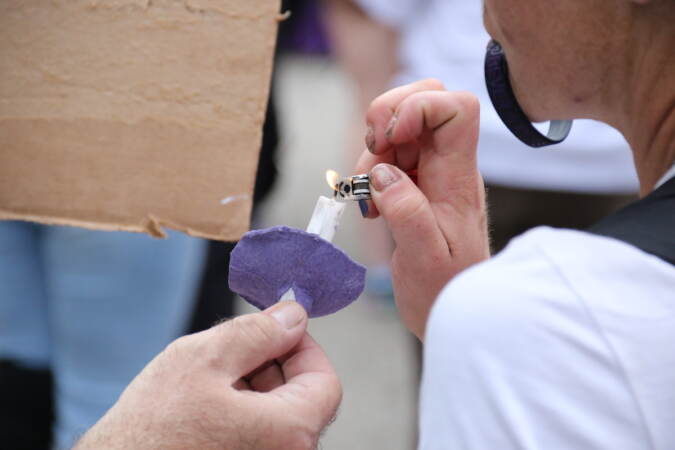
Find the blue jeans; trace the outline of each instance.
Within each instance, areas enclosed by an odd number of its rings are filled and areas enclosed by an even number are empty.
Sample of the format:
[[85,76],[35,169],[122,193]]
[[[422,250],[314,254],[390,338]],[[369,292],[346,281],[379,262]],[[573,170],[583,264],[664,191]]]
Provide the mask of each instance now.
[[116,400],[124,388],[143,367],[172,340],[183,334],[192,309],[204,257],[206,242],[173,232],[167,240],[158,240],[142,234],[92,231],[67,227],[53,227],[21,222],[0,222],[0,359],[10,359],[30,368],[51,368],[54,374],[56,407],[55,448],[70,448],[79,435],[96,422]]

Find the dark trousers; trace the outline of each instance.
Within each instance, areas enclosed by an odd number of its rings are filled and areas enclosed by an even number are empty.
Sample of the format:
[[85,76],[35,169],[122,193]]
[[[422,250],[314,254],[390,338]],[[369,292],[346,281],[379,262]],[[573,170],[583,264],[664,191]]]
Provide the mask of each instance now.
[[50,448],[52,439],[51,429],[53,420],[52,377],[50,370],[37,370],[21,367],[10,361],[0,361],[0,447],[15,450],[21,450],[46,449]]

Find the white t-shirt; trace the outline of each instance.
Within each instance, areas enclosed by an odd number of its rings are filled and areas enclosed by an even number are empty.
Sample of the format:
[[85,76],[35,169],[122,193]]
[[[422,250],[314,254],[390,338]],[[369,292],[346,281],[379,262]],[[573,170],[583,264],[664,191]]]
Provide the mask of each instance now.
[[460,274],[442,291],[431,313],[426,336],[420,412],[420,449],[546,449],[602,449],[621,450],[644,449],[675,449],[675,267],[624,242],[583,232],[539,227],[512,241],[501,254]]
[[482,104],[479,150],[479,164],[481,172],[488,182],[508,186],[524,188],[603,193],[636,192],[638,184],[629,148],[620,133],[606,125],[586,120],[575,121],[570,138],[562,144],[541,149],[529,148],[516,139],[503,124],[490,102],[484,79],[484,55],[489,38],[482,25],[482,2],[478,0],[357,0],[358,4],[374,19],[397,29],[400,33],[399,61],[402,68],[392,84],[398,85],[430,77],[441,79],[448,89],[470,91],[477,95]]

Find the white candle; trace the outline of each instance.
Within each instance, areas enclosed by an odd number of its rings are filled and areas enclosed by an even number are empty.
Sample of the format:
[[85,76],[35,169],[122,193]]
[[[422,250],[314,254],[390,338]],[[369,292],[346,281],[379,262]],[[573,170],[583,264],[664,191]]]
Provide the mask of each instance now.
[[[318,200],[306,231],[309,233],[316,234],[328,242],[332,242],[341,218],[347,203],[338,202],[332,199],[320,196]],[[278,301],[295,300],[295,295],[292,289],[289,289]]]
[[341,217],[346,207],[346,203],[340,202],[320,196],[317,202],[312,216],[306,231],[309,233],[317,234],[327,241],[332,242],[338,226]]

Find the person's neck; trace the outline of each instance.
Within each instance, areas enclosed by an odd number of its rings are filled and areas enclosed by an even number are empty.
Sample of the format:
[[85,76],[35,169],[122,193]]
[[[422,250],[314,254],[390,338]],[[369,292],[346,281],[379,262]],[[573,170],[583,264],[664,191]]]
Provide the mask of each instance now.
[[675,68],[671,61],[669,71],[664,70],[660,73],[652,72],[654,76],[644,79],[642,87],[637,89],[628,119],[625,135],[632,148],[634,160],[640,183],[640,192],[641,196],[649,194],[663,175],[670,169],[675,162],[675,81]]
[[640,182],[640,196],[648,195],[653,189],[656,183],[675,163],[675,59],[672,52],[675,47],[675,34],[672,30],[672,23],[665,20],[658,24],[651,22],[636,23],[631,32],[631,44],[625,61],[631,67],[623,81],[615,90],[615,98],[623,103],[613,105],[611,113],[614,117],[609,121],[622,132],[632,148],[634,161]]
[[[628,132],[626,136],[633,150],[634,161],[640,183],[640,196],[648,195],[654,188],[656,184],[675,163],[675,92],[665,92],[656,92],[644,99],[642,107],[634,109],[634,116]],[[670,102],[656,100],[659,95],[670,96]],[[648,98],[654,99],[653,105],[648,105]],[[675,91],[675,85],[670,90]],[[675,77],[675,71],[672,76]]]

